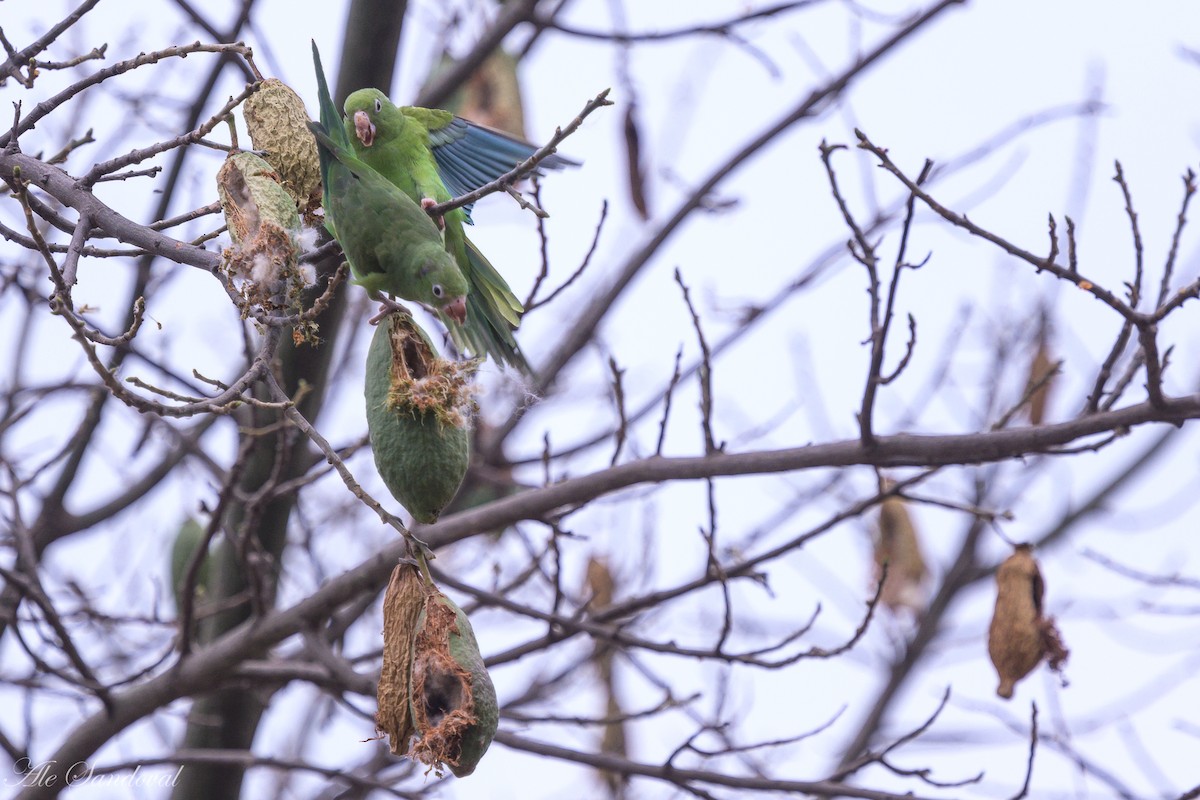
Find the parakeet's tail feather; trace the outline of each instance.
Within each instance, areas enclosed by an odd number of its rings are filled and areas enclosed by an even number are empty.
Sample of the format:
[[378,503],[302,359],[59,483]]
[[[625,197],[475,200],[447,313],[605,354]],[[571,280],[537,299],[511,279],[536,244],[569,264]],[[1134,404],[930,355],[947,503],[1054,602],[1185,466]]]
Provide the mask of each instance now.
[[316,43],[312,39],[312,48],[314,67],[318,88],[319,122],[310,122],[309,126],[318,140],[318,150],[320,169],[325,195],[325,206],[328,207],[328,182],[329,168],[334,160],[345,163],[352,153],[351,144],[343,126],[340,115],[332,99]]
[[350,143],[341,121],[339,113],[332,99],[328,86],[317,46],[314,39],[312,45],[315,72],[318,85],[319,113],[319,120],[329,137],[338,144],[345,148],[349,149]]
[[518,325],[523,307],[500,275],[470,241],[464,239],[467,267],[464,272],[469,288],[467,296],[467,320],[462,326],[441,315],[442,320],[447,326],[452,340],[457,348],[477,357],[490,357],[498,363],[514,367],[527,375],[533,375],[532,370],[520,351],[513,332]]
[[468,315],[466,324],[467,334],[476,345],[473,351],[481,355],[485,352],[498,362],[514,366],[526,374],[532,374],[530,367],[519,350],[513,332],[519,325],[524,308],[504,279],[471,241],[463,236],[466,258],[466,267],[463,271],[470,288],[467,301]]
[[485,293],[488,298],[488,306],[492,308],[514,328],[519,326],[521,314],[525,311],[523,305],[511,290],[506,281],[481,252],[470,240],[464,237],[464,243],[469,268],[467,276],[473,288]]
[[439,311],[438,317],[446,327],[451,341],[460,353],[469,353],[475,357],[489,357],[497,363],[514,367],[527,376],[533,376],[533,370],[523,356],[512,335],[502,321],[499,328],[481,312],[480,305],[469,296],[467,301],[468,315],[466,324],[460,325]]

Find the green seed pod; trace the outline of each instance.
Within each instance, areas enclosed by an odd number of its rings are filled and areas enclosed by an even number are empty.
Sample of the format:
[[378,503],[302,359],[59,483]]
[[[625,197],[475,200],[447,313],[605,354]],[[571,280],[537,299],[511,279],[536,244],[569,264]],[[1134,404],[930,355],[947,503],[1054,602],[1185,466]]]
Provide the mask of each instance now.
[[309,118],[302,100],[294,91],[280,80],[272,78],[262,82],[257,91],[243,103],[243,113],[248,131],[255,148],[266,153],[266,159],[279,174],[284,188],[301,211],[306,213],[320,206],[321,192],[319,165],[315,138],[307,126]]
[[441,359],[426,334],[406,313],[389,314],[377,327],[368,352],[365,388],[368,427],[377,470],[391,493],[421,523],[434,523],[462,483],[470,458],[471,373],[475,366]]
[[384,638],[383,661],[378,690],[377,729],[389,736],[393,754],[407,754],[439,771],[446,765],[457,778],[471,774],[494,738],[498,721],[498,709],[495,691],[467,616],[455,603],[422,578],[410,564],[399,564],[393,571],[384,600]]
[[217,173],[218,191],[231,238],[235,245],[230,254],[230,266],[236,272],[250,277],[264,288],[278,277],[281,271],[295,267],[298,251],[297,238],[301,228],[300,219],[293,202],[280,184],[278,175],[270,164],[252,153],[240,152],[229,156]]
[[[188,518],[182,524],[176,535],[172,548],[170,566],[172,588],[177,610],[182,608],[181,594],[184,588],[188,565],[195,552],[204,542],[204,528],[192,518]],[[198,605],[205,600],[210,579],[211,557],[206,554],[200,566],[194,588],[194,604]]]

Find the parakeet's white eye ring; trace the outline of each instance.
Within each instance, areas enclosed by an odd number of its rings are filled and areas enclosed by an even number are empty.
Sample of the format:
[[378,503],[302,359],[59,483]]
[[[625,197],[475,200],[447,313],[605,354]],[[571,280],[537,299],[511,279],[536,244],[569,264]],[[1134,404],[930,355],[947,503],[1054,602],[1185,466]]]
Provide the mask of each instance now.
[[443,297],[444,293],[443,287],[439,284],[434,284],[431,289],[434,297],[439,299]]
[[379,114],[382,110],[382,101],[377,97],[374,104],[375,110]]

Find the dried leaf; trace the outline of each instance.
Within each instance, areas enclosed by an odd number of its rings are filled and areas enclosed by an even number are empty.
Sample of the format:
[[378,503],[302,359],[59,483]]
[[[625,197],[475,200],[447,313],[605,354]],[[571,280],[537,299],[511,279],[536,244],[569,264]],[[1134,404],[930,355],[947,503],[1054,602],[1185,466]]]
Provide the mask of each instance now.
[[615,586],[615,582],[611,572],[605,560],[592,554],[588,561],[586,571],[586,586],[589,598],[586,606],[594,612],[604,609],[612,604]]

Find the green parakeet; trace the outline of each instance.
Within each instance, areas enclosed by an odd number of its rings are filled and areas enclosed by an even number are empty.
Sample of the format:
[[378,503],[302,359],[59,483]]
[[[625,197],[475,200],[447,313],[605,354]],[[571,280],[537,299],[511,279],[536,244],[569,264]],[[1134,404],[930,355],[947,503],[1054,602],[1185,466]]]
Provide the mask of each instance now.
[[[498,132],[470,123],[445,111],[413,107],[397,107],[378,89],[362,89],[351,94],[345,102],[345,132],[357,156],[426,208],[473,190],[501,176],[532,155],[537,148]],[[513,335],[524,309],[504,279],[465,235],[463,225],[472,224],[469,205],[449,211],[444,217],[445,245],[469,283],[466,325],[448,325],[455,344],[477,356],[490,355],[494,360],[530,372]],[[540,166],[557,169],[577,163],[552,154]]]
[[317,140],[327,227],[341,245],[356,281],[376,297],[386,293],[423,304],[458,323],[466,321],[468,281],[446,250],[439,229],[425,211],[404,192],[356,157],[328,90],[317,47],[313,42],[313,55],[319,93],[320,121],[308,123]]

